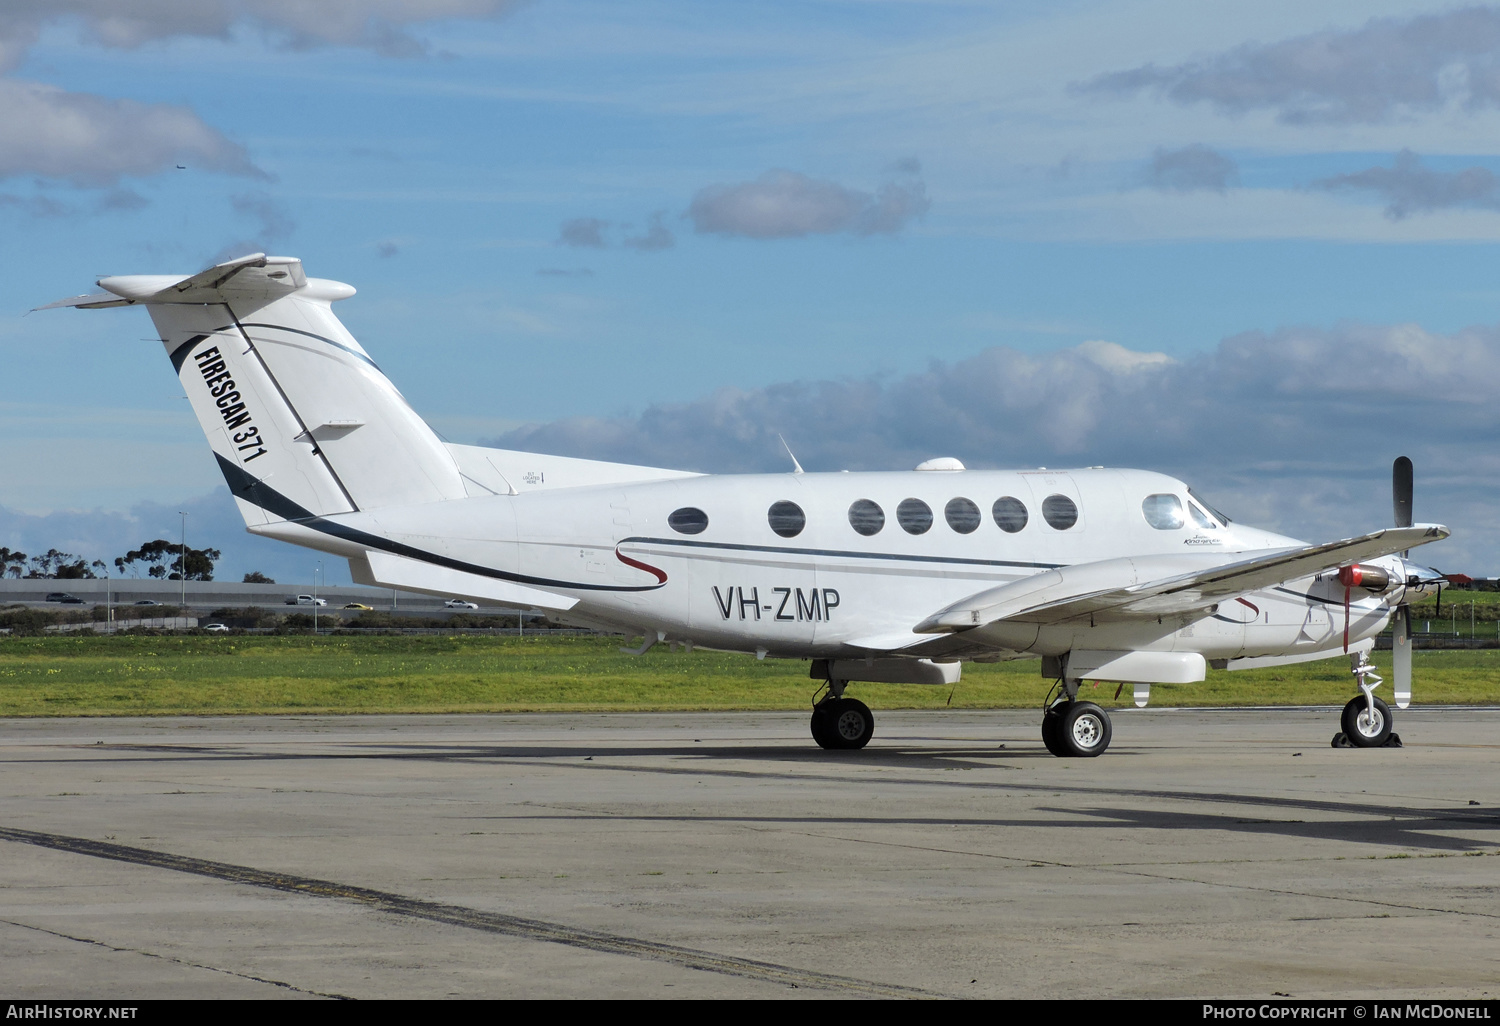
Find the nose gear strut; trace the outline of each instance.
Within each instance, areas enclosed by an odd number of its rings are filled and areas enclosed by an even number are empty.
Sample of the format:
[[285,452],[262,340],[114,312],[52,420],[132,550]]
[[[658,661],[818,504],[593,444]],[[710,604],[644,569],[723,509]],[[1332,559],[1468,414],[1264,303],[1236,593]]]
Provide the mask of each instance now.
[[1342,731],[1333,737],[1332,748],[1358,747],[1403,747],[1400,737],[1392,731],[1393,717],[1389,706],[1382,700],[1374,696],[1373,692],[1383,681],[1365,651],[1350,656],[1351,669],[1362,695],[1353,699],[1344,707],[1341,717]]

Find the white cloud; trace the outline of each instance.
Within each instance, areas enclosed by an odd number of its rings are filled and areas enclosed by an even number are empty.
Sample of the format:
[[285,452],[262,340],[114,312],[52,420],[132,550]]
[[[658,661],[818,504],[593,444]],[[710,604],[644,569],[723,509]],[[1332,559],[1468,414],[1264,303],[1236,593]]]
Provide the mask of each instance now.
[[182,163],[209,170],[262,177],[243,149],[204,123],[188,108],[166,104],[146,104],[127,99],[113,100],[83,93],[70,92],[48,85],[11,79],[0,79],[0,177],[27,176],[62,179],[84,186],[110,185],[124,176],[150,175]]
[[914,160],[898,167],[900,175],[884,183],[872,194],[784,169],[771,169],[754,181],[706,186],[695,195],[687,213],[698,232],[767,239],[847,232],[859,235],[895,233],[931,206]]
[[1317,186],[1332,190],[1368,190],[1388,200],[1385,215],[1392,220],[1400,220],[1414,213],[1427,213],[1444,208],[1465,208],[1500,209],[1500,179],[1486,168],[1475,166],[1452,172],[1440,172],[1424,166],[1419,156],[1409,150],[1403,150],[1396,155],[1392,168],[1374,167],[1362,171],[1330,177],[1316,182]]
[[240,25],[260,32],[281,45],[303,48],[319,45],[340,45],[367,48],[389,56],[411,56],[427,52],[427,45],[408,31],[411,24],[449,19],[482,19],[503,15],[518,6],[519,0],[232,0],[134,0],[129,4],[114,0],[8,0],[0,14],[0,69],[14,66],[47,23],[61,21],[77,22],[88,39],[108,47],[131,48],[159,40],[178,37],[227,38]]
[[[413,24],[448,19],[492,18],[509,12],[519,0],[226,0],[139,0],[127,4],[112,0],[6,0],[0,8],[0,72],[15,70],[46,25],[58,22],[76,24],[87,39],[104,46],[126,49],[176,37],[230,37],[240,27],[257,31],[278,45],[294,48],[335,45],[366,48],[392,57],[424,54],[429,47],[409,31]],[[0,78],[0,178],[25,175],[89,186],[111,185],[126,176],[149,176],[182,164],[193,168],[265,178],[242,149],[185,107],[76,93],[32,81]]]
[[1238,176],[1237,168],[1233,160],[1201,144],[1196,144],[1177,150],[1157,149],[1147,171],[1148,184],[1157,189],[1179,192],[1189,192],[1197,190],[1210,190],[1222,193],[1231,185],[1236,183]]
[[653,252],[672,248],[675,244],[675,236],[664,224],[665,212],[656,212],[651,215],[645,230],[641,235],[625,237],[621,242],[625,247],[635,249],[641,252]]
[[560,224],[558,244],[578,248],[604,248],[607,244],[603,233],[609,226],[609,221],[591,217],[582,217],[568,220]]
[[1323,30],[1269,44],[1249,43],[1203,59],[1161,68],[1153,64],[1098,76],[1077,87],[1080,93],[1130,95],[1152,90],[1179,104],[1206,103],[1226,113],[1238,114],[1257,109],[1272,109],[1286,123],[1365,123],[1383,121],[1404,113],[1437,111],[1450,104],[1473,109],[1500,105],[1500,9],[1472,6],[1444,12],[1407,18],[1376,18],[1353,30]]

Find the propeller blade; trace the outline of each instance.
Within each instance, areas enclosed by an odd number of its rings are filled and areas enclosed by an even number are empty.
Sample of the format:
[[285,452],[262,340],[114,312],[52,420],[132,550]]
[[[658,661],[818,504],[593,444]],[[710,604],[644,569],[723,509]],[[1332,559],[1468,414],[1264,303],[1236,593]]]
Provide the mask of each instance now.
[[1413,522],[1412,506],[1413,502],[1414,476],[1412,461],[1403,455],[1395,460],[1393,466],[1393,502],[1395,527],[1411,527]]
[[1396,608],[1393,623],[1393,685],[1395,701],[1398,708],[1405,709],[1409,706],[1411,698],[1412,652],[1410,624],[1410,608],[1406,605],[1401,605]]

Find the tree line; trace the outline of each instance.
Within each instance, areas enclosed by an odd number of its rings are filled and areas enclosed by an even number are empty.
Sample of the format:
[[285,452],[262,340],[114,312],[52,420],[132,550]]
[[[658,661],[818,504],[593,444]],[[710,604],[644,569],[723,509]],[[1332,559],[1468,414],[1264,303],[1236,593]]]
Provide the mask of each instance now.
[[[0,576],[21,579],[82,580],[113,576],[139,578],[143,571],[148,578],[174,580],[203,581],[212,581],[215,564],[222,556],[221,550],[213,548],[193,549],[165,539],[154,539],[114,559],[115,574],[110,574],[108,565],[101,560],[94,560],[55,549],[33,556],[0,546]],[[243,576],[244,583],[276,583],[273,579],[255,570]]]

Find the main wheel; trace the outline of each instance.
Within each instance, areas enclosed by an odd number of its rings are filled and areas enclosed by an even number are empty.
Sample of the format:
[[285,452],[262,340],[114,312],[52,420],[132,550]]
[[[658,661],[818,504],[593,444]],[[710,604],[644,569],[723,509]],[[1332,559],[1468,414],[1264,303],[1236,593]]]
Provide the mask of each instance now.
[[1372,716],[1366,697],[1361,696],[1353,699],[1344,707],[1341,717],[1341,724],[1344,734],[1352,744],[1358,747],[1377,747],[1382,745],[1391,737],[1393,718],[1389,706],[1381,699],[1373,698],[1374,711]]
[[823,749],[832,749],[838,747],[832,736],[832,729],[829,719],[829,702],[825,701],[814,706],[811,718],[811,734],[816,743]]
[[873,735],[873,714],[864,703],[848,698],[829,698],[815,707],[813,718],[814,739],[824,748],[853,750],[864,748]]
[[1074,701],[1067,704],[1059,713],[1057,728],[1057,744],[1063,755],[1081,757],[1096,757],[1108,749],[1112,735],[1112,725],[1108,714],[1099,706],[1091,702]]
[[1041,734],[1043,742],[1048,751],[1055,756],[1063,757],[1069,754],[1060,747],[1059,740],[1059,725],[1061,721],[1061,711],[1067,707],[1068,703],[1062,703],[1048,707],[1045,711],[1042,723]]

